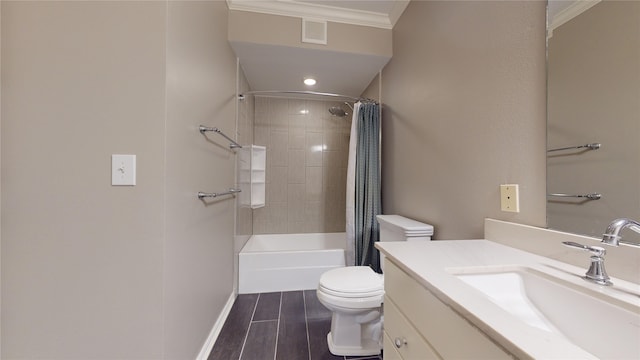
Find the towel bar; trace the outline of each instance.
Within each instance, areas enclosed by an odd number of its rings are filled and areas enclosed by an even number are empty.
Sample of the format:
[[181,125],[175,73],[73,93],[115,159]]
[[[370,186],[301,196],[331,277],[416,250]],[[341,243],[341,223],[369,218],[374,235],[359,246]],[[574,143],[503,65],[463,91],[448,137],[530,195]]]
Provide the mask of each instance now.
[[197,196],[200,199],[212,197],[213,198],[226,195],[230,195],[241,192],[241,189],[237,189],[231,188],[226,191],[227,192],[217,193],[210,193],[198,192]]
[[580,149],[584,148],[588,150],[596,150],[600,148],[602,144],[598,143],[592,143],[588,144],[576,146],[573,146],[560,148],[550,149],[546,151],[548,152],[552,152],[565,150],[576,149]]
[[232,143],[228,146],[232,149],[237,148],[242,148],[242,146],[222,132],[221,130],[216,127],[208,127],[201,125],[199,127],[199,132],[203,134],[208,131],[212,131],[222,136],[231,142]]
[[557,197],[562,197],[581,198],[585,198],[591,200],[599,200],[602,196],[601,194],[597,193],[588,194],[580,195],[557,193],[551,193],[553,194],[549,194],[546,196]]

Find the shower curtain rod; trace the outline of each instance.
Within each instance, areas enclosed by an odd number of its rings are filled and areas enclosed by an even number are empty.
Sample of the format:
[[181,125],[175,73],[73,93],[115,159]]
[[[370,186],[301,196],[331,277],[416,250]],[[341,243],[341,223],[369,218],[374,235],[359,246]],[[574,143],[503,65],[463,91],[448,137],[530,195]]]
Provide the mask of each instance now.
[[321,92],[310,91],[294,90],[283,91],[275,90],[257,90],[255,91],[249,91],[242,93],[238,95],[239,100],[244,100],[246,94],[247,95],[274,94],[290,94],[309,95],[313,95],[342,98],[345,99],[349,99],[355,102],[360,101],[370,101],[378,103],[374,100],[366,98],[358,98],[350,96],[340,94]]

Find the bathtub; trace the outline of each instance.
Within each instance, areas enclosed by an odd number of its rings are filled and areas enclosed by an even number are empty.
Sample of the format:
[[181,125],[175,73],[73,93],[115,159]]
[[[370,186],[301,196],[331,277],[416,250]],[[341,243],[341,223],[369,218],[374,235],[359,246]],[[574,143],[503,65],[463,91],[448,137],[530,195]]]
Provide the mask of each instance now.
[[239,282],[238,291],[241,294],[316,289],[321,274],[333,268],[345,266],[346,233],[311,233],[309,234],[276,234],[252,235],[239,254]]

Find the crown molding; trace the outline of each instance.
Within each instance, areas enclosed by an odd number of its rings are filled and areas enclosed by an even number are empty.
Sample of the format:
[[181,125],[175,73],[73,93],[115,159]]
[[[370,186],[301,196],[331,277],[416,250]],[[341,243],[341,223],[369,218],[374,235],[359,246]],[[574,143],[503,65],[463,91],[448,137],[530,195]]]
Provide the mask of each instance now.
[[410,1],[411,0],[396,0],[392,9],[389,14],[389,19],[391,23],[392,27],[396,24],[400,17],[401,16],[408,5]]
[[272,1],[256,0],[227,0],[228,8],[232,10],[255,12],[275,15],[325,20],[332,22],[374,27],[386,29],[391,29],[406,7],[410,0],[402,0],[397,2],[390,15],[380,13],[329,6],[310,3],[303,3],[290,0],[276,0]]
[[602,0],[577,0],[567,7],[561,11],[556,14],[553,18],[549,19],[548,34],[548,38],[552,37],[554,30],[565,23],[589,9],[600,2]]

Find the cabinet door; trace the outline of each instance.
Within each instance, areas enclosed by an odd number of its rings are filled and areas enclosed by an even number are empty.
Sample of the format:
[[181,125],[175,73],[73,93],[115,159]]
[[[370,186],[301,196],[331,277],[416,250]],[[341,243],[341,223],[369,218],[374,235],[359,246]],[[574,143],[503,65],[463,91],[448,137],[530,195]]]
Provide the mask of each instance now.
[[[384,320],[385,331],[388,335],[391,342],[391,346],[396,349],[403,359],[408,360],[436,360],[440,359],[429,345],[401,313],[393,302],[389,298],[385,298],[384,307],[384,311],[385,315]],[[388,348],[385,343],[385,355]]]
[[384,360],[403,360],[399,353],[396,350],[392,340],[390,339],[388,333],[387,335],[386,330],[384,334],[383,352],[383,356]]
[[[495,343],[491,339],[461,316],[392,262],[387,259],[385,266],[384,279],[386,295],[409,322],[443,359],[472,359],[477,360],[484,359],[488,360],[513,359],[511,355]],[[386,309],[387,301],[385,301],[385,327],[387,320]]]

